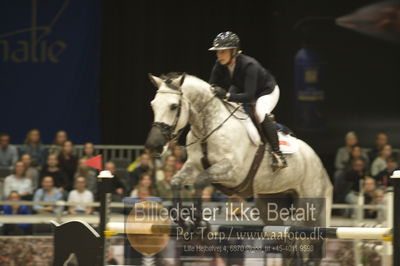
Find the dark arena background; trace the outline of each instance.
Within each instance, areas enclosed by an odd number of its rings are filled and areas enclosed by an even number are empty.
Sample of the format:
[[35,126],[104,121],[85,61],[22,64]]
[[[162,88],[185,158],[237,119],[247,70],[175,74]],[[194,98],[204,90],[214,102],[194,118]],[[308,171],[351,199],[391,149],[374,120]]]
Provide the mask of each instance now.
[[[153,161],[143,149],[154,119],[150,104],[157,90],[148,78],[148,73],[158,76],[171,72],[184,72],[208,81],[216,59],[215,52],[208,51],[216,34],[230,30],[240,37],[242,54],[252,56],[274,75],[280,88],[279,102],[273,112],[277,122],[285,125],[314,149],[324,164],[334,188],[334,201],[331,226],[352,226],[393,227],[393,221],[388,221],[388,210],[377,198],[391,189],[389,178],[400,165],[400,16],[399,1],[365,1],[270,0],[260,1],[228,0],[214,1],[95,0],[2,0],[0,4],[0,234],[0,265],[53,265],[54,249],[52,220],[62,223],[74,219],[82,219],[101,230],[99,203],[92,206],[35,205],[34,202],[73,202],[71,193],[78,190],[78,177],[82,177],[93,202],[102,201],[96,185],[97,171],[84,165],[86,161],[101,153],[104,168],[120,178],[114,184],[111,221],[122,222],[124,213],[122,201],[124,197],[140,197],[143,176],[149,175],[152,189],[147,192],[164,200],[172,198],[171,185],[161,185],[168,170],[175,174],[185,162],[185,134],[169,152],[175,161],[171,171],[165,158]],[[334,239],[326,245],[326,259],[319,265],[392,265],[388,250],[393,246],[381,241],[345,240]],[[109,239],[111,250],[107,254],[109,264],[133,265],[132,256],[138,258],[137,265],[186,265],[174,257],[164,261],[158,256],[143,256],[130,248],[122,234]],[[43,183],[50,174],[60,196],[46,196]],[[204,265],[252,265],[246,259],[230,262],[219,257]],[[254,265],[286,265],[283,261],[263,259]],[[209,190],[211,202],[227,198],[216,190]],[[352,158],[351,151],[356,144],[361,147],[359,158]],[[345,137],[353,136],[359,140],[346,146]],[[9,200],[25,202],[16,210]],[[40,134],[40,142],[30,137],[32,131]],[[367,205],[380,205],[382,209],[377,208],[363,209]],[[30,178],[29,184],[17,178]],[[357,169],[357,159],[364,165]],[[359,9],[373,7],[364,13]],[[378,133],[381,143],[375,145]],[[24,168],[19,175],[18,167]]]

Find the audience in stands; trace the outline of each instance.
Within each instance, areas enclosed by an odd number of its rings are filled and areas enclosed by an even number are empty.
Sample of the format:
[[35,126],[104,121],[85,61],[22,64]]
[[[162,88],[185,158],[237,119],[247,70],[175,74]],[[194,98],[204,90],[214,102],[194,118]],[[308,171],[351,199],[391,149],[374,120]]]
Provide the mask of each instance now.
[[72,186],[69,182],[68,176],[67,176],[65,172],[58,167],[58,156],[55,154],[49,154],[47,160],[47,162],[45,166],[42,170],[40,176],[40,182],[41,184],[41,179],[46,176],[50,176],[53,177],[55,183],[54,184],[58,189],[65,190],[71,187]]
[[116,174],[116,167],[114,162],[110,161],[107,161],[105,165],[105,170],[106,170],[110,171],[113,175],[114,176],[112,186],[112,200],[114,201],[121,202],[122,200],[125,196],[126,192],[126,188],[124,184],[121,180]]
[[382,146],[382,148],[379,153],[379,156],[375,158],[371,165],[371,175],[374,176],[378,175],[381,172],[387,168],[387,164],[386,160],[392,155],[392,149],[391,145],[387,144],[386,144]]
[[[86,178],[81,176],[75,178],[75,189],[70,192],[68,198],[68,202],[79,203],[90,203],[94,202],[94,200],[93,193],[86,188]],[[70,206],[67,211],[71,214],[90,214],[93,212],[93,208],[88,206],[77,205],[75,206]]]
[[[65,141],[61,150],[58,156],[59,165],[60,169],[61,169],[66,173],[69,180],[69,184],[72,185],[75,173],[76,173],[78,161],[77,157],[74,154],[74,150],[73,145],[71,141],[67,140],[68,141]],[[72,186],[70,186],[66,188],[68,191],[72,189]]]
[[[22,199],[17,191],[12,191],[9,195],[8,200],[11,204],[3,206],[3,213],[6,215],[27,215],[31,214],[31,213],[30,209],[26,206],[24,205],[20,205],[18,202]],[[3,227],[3,234],[6,235],[24,235],[31,234],[32,232],[31,224],[4,224]]]
[[57,154],[57,156],[62,149],[64,144],[64,142],[68,140],[68,136],[67,132],[63,130],[59,130],[56,134],[52,145],[50,146],[49,150],[49,154]]
[[141,187],[145,187],[149,189],[149,191],[150,195],[155,196],[157,195],[156,191],[154,187],[153,181],[150,174],[146,173],[144,173],[139,179],[138,183],[132,191],[131,190],[130,196],[133,197],[138,197],[138,188]]
[[79,161],[79,165],[76,173],[75,174],[75,178],[78,177],[85,177],[86,179],[86,185],[87,189],[93,193],[95,195],[97,192],[97,175],[96,170],[91,167],[89,167],[86,163],[87,159],[83,158],[82,157]]
[[29,130],[26,136],[24,144],[19,150],[19,154],[21,155],[25,154],[29,154],[31,157],[32,162],[31,165],[36,167],[37,166],[43,166],[45,163],[47,156],[47,150],[43,147],[41,142],[40,131],[37,129],[33,129]]
[[87,160],[91,159],[96,156],[94,146],[94,144],[90,142],[86,142],[85,144],[84,142],[83,152],[83,156],[80,158],[83,159]]
[[33,191],[32,183],[31,179],[27,178],[25,174],[26,169],[23,162],[19,161],[17,162],[16,162],[11,175],[5,178],[4,183],[4,198],[8,198],[11,192],[14,191],[18,192],[21,197],[25,200],[31,200]]
[[0,133],[0,167],[7,168],[11,168],[18,160],[18,152],[16,147],[10,144],[10,137],[8,134],[4,133]]
[[[41,182],[41,188],[40,188],[35,192],[34,197],[34,202],[55,202],[63,200],[63,195],[61,191],[55,187],[54,186],[54,180],[52,176],[44,176]],[[52,205],[45,206],[39,205],[34,205],[33,208],[37,213],[59,213],[63,210],[62,206],[57,206],[59,207]]]
[[21,157],[21,161],[22,161],[26,170],[25,171],[25,176],[31,180],[33,190],[35,190],[38,188],[39,184],[39,172],[37,168],[32,166],[32,158],[30,154],[23,154]]
[[[5,178],[2,196],[14,203],[4,207],[4,213],[9,215],[14,214],[29,214],[29,208],[16,203],[22,199],[31,201],[34,190],[34,201],[48,201],[52,202],[66,199],[70,202],[80,203],[93,202],[97,191],[97,171],[85,164],[86,160],[93,158],[95,154],[93,142],[84,143],[83,154],[79,162],[75,155],[72,142],[68,140],[67,133],[62,130],[57,132],[54,142],[48,151],[42,146],[39,129],[32,129],[27,133],[25,141],[18,151],[10,142],[10,136],[6,134],[0,134],[0,166],[10,170],[14,164],[12,174]],[[345,137],[345,145],[337,150],[335,161],[335,201],[356,204],[360,196],[360,181],[363,182],[362,191],[365,204],[382,204],[384,189],[391,185],[390,178],[394,170],[399,170],[399,161],[388,142],[388,136],[384,133],[377,134],[374,148],[367,153],[365,149],[359,146],[357,135],[353,132],[348,132]],[[165,200],[172,200],[171,180],[174,175],[182,166],[186,159],[185,149],[173,140],[163,158],[163,165],[158,161],[154,161],[146,150],[129,166],[128,171],[130,171],[129,180],[122,180],[116,173],[116,166],[114,162],[110,161],[105,164],[105,170],[109,170],[113,175],[112,200],[120,202],[126,195],[143,200],[159,197]],[[211,201],[226,200],[227,198],[211,186],[204,189],[201,195],[203,201]],[[79,205],[75,207],[69,207],[68,212],[72,214],[89,214],[93,212],[93,208]],[[33,209],[38,213],[63,211],[61,207],[34,205]],[[23,224],[12,227],[7,225],[7,234],[15,233],[19,231],[24,233],[25,228]],[[187,187],[183,187],[180,192],[183,198],[193,198],[193,190]],[[375,210],[365,210],[365,218],[375,218],[380,214]],[[29,224],[26,230],[31,230]]]

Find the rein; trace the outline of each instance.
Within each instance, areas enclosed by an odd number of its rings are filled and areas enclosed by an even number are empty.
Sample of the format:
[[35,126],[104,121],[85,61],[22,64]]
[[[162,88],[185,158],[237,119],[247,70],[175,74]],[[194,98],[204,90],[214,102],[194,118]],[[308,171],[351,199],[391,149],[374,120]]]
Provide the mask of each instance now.
[[[172,90],[164,90],[162,89],[157,91],[157,93],[166,93],[177,94],[181,96],[179,101],[177,114],[172,125],[167,124],[162,122],[154,122],[152,126],[159,128],[162,134],[167,140],[169,142],[178,138],[179,138],[183,131],[183,128],[179,130],[176,134],[173,133],[176,128],[180,118],[182,106],[182,102],[183,94],[180,87],[175,87],[171,87]],[[205,143],[208,138],[219,129],[238,111],[241,106],[240,105],[236,106],[234,110],[231,112],[227,106],[234,107],[233,105],[227,102],[223,101],[223,103],[226,108],[230,113],[227,118],[223,121],[217,127],[212,130],[205,136],[201,138],[197,137],[192,131],[192,134],[198,139],[195,141],[185,145],[185,148],[195,144],[199,142]],[[215,95],[211,96],[197,113],[201,113],[210,103],[215,97]],[[167,83],[168,86],[171,86],[171,84]],[[239,119],[244,119],[240,118],[236,117]]]
[[205,136],[202,138],[200,138],[194,135],[192,131],[192,134],[199,140],[197,140],[186,145],[184,146],[186,147],[190,146],[199,142],[204,143],[205,143],[208,138],[215,132],[223,126],[235,113],[241,106],[239,104],[228,116],[225,120],[212,130]]

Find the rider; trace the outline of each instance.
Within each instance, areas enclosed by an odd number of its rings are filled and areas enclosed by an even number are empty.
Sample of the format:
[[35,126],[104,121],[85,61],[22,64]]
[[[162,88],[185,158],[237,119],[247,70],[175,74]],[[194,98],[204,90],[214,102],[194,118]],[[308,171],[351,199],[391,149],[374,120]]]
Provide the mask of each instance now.
[[287,162],[279,147],[279,141],[275,125],[271,113],[278,101],[280,92],[274,77],[253,58],[247,55],[241,54],[239,38],[235,33],[228,31],[220,33],[216,36],[213,42],[213,46],[208,50],[216,52],[217,60],[212,70],[209,83],[213,85],[215,95],[221,99],[225,99],[229,101],[250,104],[255,102],[255,115],[262,128],[264,134],[271,146],[272,164],[272,168],[282,168],[287,167]]

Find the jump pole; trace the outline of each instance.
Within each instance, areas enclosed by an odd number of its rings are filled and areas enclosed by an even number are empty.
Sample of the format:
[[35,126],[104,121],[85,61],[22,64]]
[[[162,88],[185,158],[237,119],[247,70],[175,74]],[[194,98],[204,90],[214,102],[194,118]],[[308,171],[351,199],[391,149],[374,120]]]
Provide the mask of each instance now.
[[[392,233],[392,228],[377,228],[355,227],[309,227],[287,226],[254,226],[228,225],[220,226],[216,225],[217,229],[211,232],[217,234],[222,233],[226,236],[234,237],[241,233],[251,232],[252,233],[260,233],[265,237],[277,237],[284,238],[297,237],[327,239],[352,239],[379,240],[390,241]],[[123,234],[127,233],[132,234],[140,234],[144,235],[159,234],[166,234],[175,235],[179,234],[179,227],[176,225],[170,225],[150,223],[107,223],[107,230],[116,234]]]
[[400,265],[400,170],[398,170],[393,172],[392,176],[391,176],[394,189],[393,204],[393,217],[394,215],[393,222],[393,266],[395,266]]

